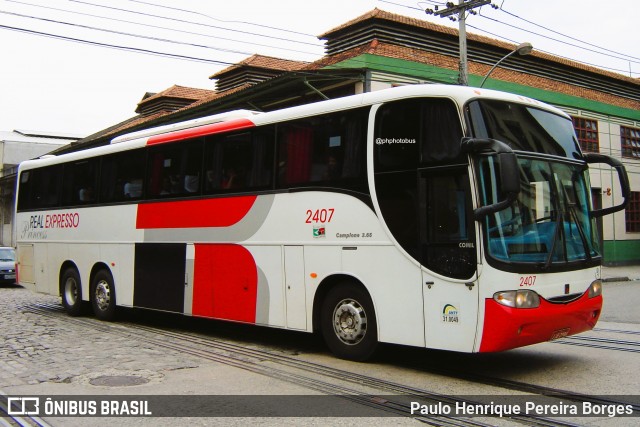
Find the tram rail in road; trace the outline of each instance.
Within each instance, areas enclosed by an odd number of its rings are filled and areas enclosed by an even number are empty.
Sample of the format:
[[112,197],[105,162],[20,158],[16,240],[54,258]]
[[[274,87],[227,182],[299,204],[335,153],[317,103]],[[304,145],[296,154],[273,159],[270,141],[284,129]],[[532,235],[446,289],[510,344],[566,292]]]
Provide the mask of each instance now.
[[[151,344],[288,382],[325,394],[338,395],[358,405],[363,405],[401,416],[411,416],[411,405],[405,398],[413,398],[432,404],[440,402],[452,405],[462,402],[473,405],[483,403],[461,398],[451,397],[430,391],[315,363],[284,355],[231,343],[189,332],[180,332],[129,322],[107,324],[88,318],[68,318],[60,306],[52,304],[27,304],[21,309],[36,314],[115,334],[123,334]],[[464,372],[437,369],[431,372],[467,381],[479,383],[507,390],[557,398],[564,401],[585,402],[601,405],[630,405],[629,403],[557,389]],[[488,425],[483,418],[462,419],[453,417],[412,415],[416,419],[433,425],[478,426]],[[530,425],[545,426],[549,425],[564,426],[578,425],[568,421],[545,417],[513,415],[505,418]],[[640,405],[631,404],[634,411],[640,412]]]

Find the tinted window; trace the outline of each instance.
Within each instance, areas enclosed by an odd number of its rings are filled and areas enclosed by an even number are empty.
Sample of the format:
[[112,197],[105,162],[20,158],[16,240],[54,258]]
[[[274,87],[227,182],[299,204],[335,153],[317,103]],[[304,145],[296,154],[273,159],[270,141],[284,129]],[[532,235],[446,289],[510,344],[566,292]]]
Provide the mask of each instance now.
[[18,210],[31,209],[53,208],[59,205],[62,171],[62,165],[57,165],[44,168],[22,171],[20,175],[20,190],[18,202]]
[[71,206],[89,204],[97,202],[97,183],[99,168],[99,159],[96,158],[92,159],[87,159],[65,164],[64,169],[63,183],[62,206]]
[[388,103],[382,106],[377,112],[374,138],[376,171],[396,171],[413,169],[419,165],[428,166],[446,163],[460,158],[460,144],[462,136],[462,131],[459,117],[456,106],[452,101],[445,99],[412,99]]
[[206,194],[266,189],[271,188],[273,171],[273,155],[274,135],[273,126],[257,130],[227,135],[207,137],[204,161],[204,188]]
[[144,171],[144,165],[145,153],[144,149],[139,149],[115,154],[103,157],[101,169],[100,194],[100,202],[106,203],[140,199],[142,195]]
[[545,111],[523,105],[499,101],[487,101],[476,101],[469,104],[469,109],[474,135],[479,138],[491,138],[504,142],[515,150],[530,151],[574,158],[580,158],[580,151],[572,121],[567,118]]
[[366,109],[336,114],[332,114],[298,120],[278,126],[278,187],[290,187],[310,185],[335,186],[360,190],[365,179],[366,131]]
[[175,197],[198,195],[201,191],[201,178],[203,145],[201,139],[182,142],[174,144],[164,144],[150,149],[148,158],[146,198]]

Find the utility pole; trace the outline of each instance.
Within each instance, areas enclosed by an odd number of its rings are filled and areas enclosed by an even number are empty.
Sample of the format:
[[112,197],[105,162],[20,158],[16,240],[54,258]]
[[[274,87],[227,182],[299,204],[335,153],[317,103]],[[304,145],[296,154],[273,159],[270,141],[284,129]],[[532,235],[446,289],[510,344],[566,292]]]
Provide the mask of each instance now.
[[468,85],[467,43],[466,42],[466,12],[470,10],[470,13],[475,14],[474,9],[491,3],[491,0],[458,0],[458,6],[451,2],[446,3],[447,8],[442,10],[438,10],[438,6],[435,6],[435,10],[426,8],[425,12],[442,18],[447,17],[455,22],[456,18],[451,15],[458,14],[459,30],[459,85]]

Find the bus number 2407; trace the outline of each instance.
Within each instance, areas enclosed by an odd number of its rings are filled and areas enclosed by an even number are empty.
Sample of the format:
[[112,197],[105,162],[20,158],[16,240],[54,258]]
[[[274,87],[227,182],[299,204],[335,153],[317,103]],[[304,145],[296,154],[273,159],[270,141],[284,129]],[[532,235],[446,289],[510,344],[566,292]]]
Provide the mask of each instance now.
[[330,208],[326,209],[306,210],[306,223],[326,223],[331,222],[335,209]]

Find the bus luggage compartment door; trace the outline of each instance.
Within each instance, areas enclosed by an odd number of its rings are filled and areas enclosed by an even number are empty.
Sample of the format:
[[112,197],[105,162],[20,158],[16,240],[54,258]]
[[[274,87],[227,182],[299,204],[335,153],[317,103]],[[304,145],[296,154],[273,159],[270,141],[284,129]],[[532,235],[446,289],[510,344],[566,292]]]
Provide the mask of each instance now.
[[285,281],[286,303],[286,321],[287,327],[293,329],[306,330],[306,302],[305,281],[304,258],[304,251],[303,246],[284,246],[284,259]]

